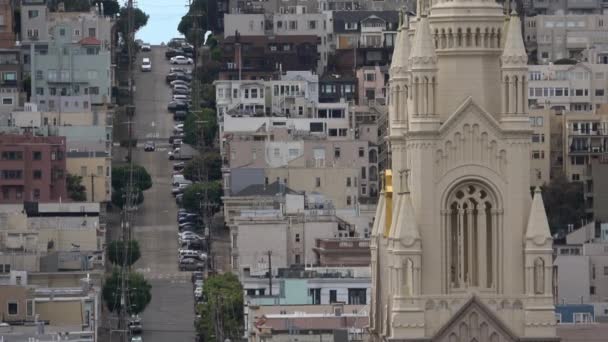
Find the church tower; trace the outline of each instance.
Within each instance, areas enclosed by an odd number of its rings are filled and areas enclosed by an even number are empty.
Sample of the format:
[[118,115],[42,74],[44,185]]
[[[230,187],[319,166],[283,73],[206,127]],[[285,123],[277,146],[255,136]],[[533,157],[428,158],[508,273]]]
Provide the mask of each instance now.
[[390,70],[389,137],[392,153],[392,166],[386,173],[372,233],[372,298],[370,306],[370,330],[373,341],[385,340],[461,342],[556,341],[553,299],[551,281],[552,243],[540,189],[531,194],[529,173],[531,133],[527,104],[527,58],[523,43],[520,20],[517,15],[505,16],[503,8],[493,0],[419,0],[420,14],[413,20],[402,18]]

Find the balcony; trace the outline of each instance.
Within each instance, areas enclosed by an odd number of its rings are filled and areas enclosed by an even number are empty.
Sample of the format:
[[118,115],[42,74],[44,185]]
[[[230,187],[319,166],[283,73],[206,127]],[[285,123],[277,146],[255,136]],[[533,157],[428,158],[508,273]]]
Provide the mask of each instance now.
[[599,147],[590,147],[585,146],[578,148],[570,147],[569,152],[571,154],[581,154],[579,155],[588,154],[602,154],[608,152],[608,149],[603,147],[597,146]]
[[568,134],[570,135],[591,136],[608,136],[608,129],[600,129],[602,128],[595,130],[581,130],[579,129],[575,130],[571,128],[568,129]]

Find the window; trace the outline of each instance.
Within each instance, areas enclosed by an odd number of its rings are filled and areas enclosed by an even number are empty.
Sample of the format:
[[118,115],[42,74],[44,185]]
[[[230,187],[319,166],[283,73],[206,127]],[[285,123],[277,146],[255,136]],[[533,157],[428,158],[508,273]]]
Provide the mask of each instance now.
[[291,48],[290,44],[283,44],[283,51],[290,51],[291,49]]
[[548,57],[549,59],[549,53],[545,51],[541,53],[541,58],[547,59]]
[[253,88],[252,90],[251,88],[251,98],[258,98],[258,90],[257,88]]
[[26,315],[29,317],[33,316],[33,300],[29,299],[26,302]]
[[99,87],[89,87],[89,94],[94,95],[99,95]]
[[297,30],[297,21],[289,21],[289,29],[292,30]]
[[321,179],[320,177],[316,177],[315,180],[315,186],[317,187],[321,187]]
[[366,167],[361,167],[361,179],[366,179]]
[[5,265],[0,264],[0,273],[10,273],[11,267],[11,265],[9,264],[3,264]]
[[88,31],[88,36],[91,37],[95,37],[96,35],[96,29],[94,28],[89,28]]
[[532,151],[532,158],[535,159],[544,159],[545,155],[544,156],[544,151],[540,150],[542,151],[534,150],[536,151]]
[[353,203],[352,202],[351,196],[347,196],[346,199],[346,205],[349,206]]
[[5,105],[12,105],[13,103],[13,98],[9,98],[11,97],[7,98],[2,98],[2,104]]
[[330,304],[333,303],[337,302],[337,290],[330,290],[329,293],[329,298]]
[[335,147],[334,150],[334,157],[336,158],[340,158],[341,156],[341,149],[339,147]]
[[555,319],[557,324],[561,324],[562,320],[561,313],[555,313]]
[[316,29],[317,25],[317,22],[314,20],[312,20],[308,22],[308,27],[311,31],[312,30]]
[[346,22],[345,25],[345,30],[356,30],[358,26],[358,23],[356,22]]
[[532,137],[532,142],[535,143],[544,143],[545,139],[545,138],[544,134],[533,134]]
[[40,151],[34,151],[33,154],[33,159],[36,160],[42,160],[42,152]]
[[349,287],[348,292],[348,304],[351,305],[366,305],[366,289],[364,288],[358,288],[350,289]]
[[29,10],[28,13],[28,17],[31,18],[35,18],[39,16],[39,11],[37,10]]
[[33,192],[33,196],[34,200],[36,200],[40,199],[40,189],[34,189]]
[[248,99],[249,97],[249,89],[244,89],[244,98]]
[[301,258],[300,254],[296,254],[295,257],[295,264],[300,264],[301,262]]
[[346,179],[346,185],[347,187],[351,187],[351,179],[352,178],[348,177]]
[[309,293],[308,293],[312,300],[312,303],[310,304],[317,305],[321,304],[321,289],[319,288],[312,288],[308,290]]
[[17,78],[16,72],[3,72],[2,75],[2,81],[5,82],[14,82],[18,79]]
[[[590,313],[576,313],[576,311],[573,315],[573,320],[575,324],[586,323],[591,323],[594,321],[593,320]],[[591,285],[590,290],[591,294],[595,294],[595,287]]]
[[33,39],[37,39],[39,34],[39,30],[37,29],[29,29],[28,28],[27,33],[28,38]]
[[2,153],[2,160],[22,160],[23,158],[23,152],[19,151],[5,151],[3,152]]
[[371,82],[375,81],[375,74],[373,73],[365,73],[365,81]]
[[34,170],[33,173],[33,178],[36,179],[41,179],[42,177],[42,170]]
[[8,315],[18,315],[18,303],[16,302],[8,302]]
[[97,176],[101,176],[99,177],[103,176],[104,172],[104,170],[103,166],[97,166]]
[[300,234],[295,234],[295,242],[300,242]]
[[59,31],[59,35],[63,37],[64,36],[66,35],[66,31],[65,28],[60,28]]
[[359,150],[359,157],[363,157],[361,158],[365,157],[365,149],[362,147],[360,147]]
[[600,96],[604,96],[604,89],[596,89],[595,92],[595,96],[602,97]]

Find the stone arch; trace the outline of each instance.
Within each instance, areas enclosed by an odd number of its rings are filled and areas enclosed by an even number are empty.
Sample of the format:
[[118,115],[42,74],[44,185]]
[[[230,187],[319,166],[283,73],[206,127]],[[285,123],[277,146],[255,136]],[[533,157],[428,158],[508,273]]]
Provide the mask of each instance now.
[[502,37],[501,30],[500,27],[497,31],[497,47],[501,47],[502,43]]
[[445,300],[441,300],[438,305],[438,308],[441,309],[447,310],[449,305],[448,306],[448,302]]
[[497,332],[493,332],[490,337],[489,341],[492,342],[498,342],[500,341],[500,337]]
[[427,300],[425,304],[425,310],[433,310],[435,308],[435,304],[433,300]]
[[481,45],[481,30],[478,26],[475,31],[475,37],[474,39],[475,43],[475,47],[480,47]]
[[483,46],[484,48],[488,48],[490,47],[489,40],[490,35],[489,30],[490,29],[486,27],[483,36]]
[[545,262],[541,257],[537,257],[534,261],[533,275],[534,275],[533,281],[534,285],[534,294],[544,294],[545,282]]
[[472,33],[471,28],[467,28],[466,31],[465,43],[466,47],[471,47],[472,45]]
[[459,336],[461,341],[465,341],[468,339],[469,333],[469,327],[465,322],[461,322],[458,328],[459,330]]
[[455,334],[457,333],[452,332],[449,336],[449,342],[459,342],[459,339],[457,335]]
[[448,42],[447,47],[449,48],[453,48],[454,46],[454,37],[453,32],[451,28],[448,28]]
[[459,48],[462,48],[463,46],[463,35],[462,30],[463,29],[459,28],[457,30],[456,42],[456,46]]
[[377,181],[378,179],[378,171],[377,166],[373,165],[369,167],[369,180],[372,181]]
[[369,163],[373,163],[374,164],[378,162],[378,153],[376,149],[370,149],[368,155]]
[[472,312],[469,316],[469,325],[473,331],[479,327],[479,317],[477,313],[476,312]]
[[495,48],[496,46],[496,33],[494,28],[491,29],[490,44],[489,48]]
[[446,31],[443,27],[441,30],[441,48],[444,49],[447,47],[447,42]]
[[500,305],[500,309],[504,310],[506,309],[510,309],[511,307],[511,305],[508,300],[504,299],[506,300],[501,301]]
[[522,304],[521,300],[518,299],[513,302],[513,309],[518,310],[523,310],[523,302]]

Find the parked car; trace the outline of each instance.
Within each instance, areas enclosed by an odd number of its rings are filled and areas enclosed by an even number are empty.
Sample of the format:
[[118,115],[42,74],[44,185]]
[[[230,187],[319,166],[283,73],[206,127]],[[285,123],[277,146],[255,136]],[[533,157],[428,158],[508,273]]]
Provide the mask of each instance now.
[[182,49],[178,48],[169,48],[165,53],[165,55],[166,59],[170,59],[176,56],[183,55],[184,53],[184,51]]
[[183,143],[182,139],[175,139],[172,145],[174,149],[175,148],[179,148],[182,144]]
[[171,191],[174,196],[178,195],[176,194],[180,194],[190,185],[188,184],[181,184],[176,187],[173,187]]
[[186,39],[182,37],[177,37],[179,38],[172,38],[167,44],[168,47],[175,48],[181,47],[185,42],[186,44]]
[[182,55],[178,55],[178,56],[173,57],[170,59],[170,63],[176,65],[188,65],[193,64],[193,62],[192,58],[186,57]]
[[151,45],[148,43],[144,43],[141,47],[141,51],[143,52],[147,52],[151,51]]
[[175,200],[177,205],[181,205],[183,202],[183,192],[182,194],[178,194],[175,196]]
[[175,72],[173,73],[169,73],[166,77],[166,82],[169,83],[176,80],[182,80],[187,82],[191,82],[192,80],[192,76],[189,74],[181,72]]
[[169,73],[173,73],[177,72],[181,73],[185,73],[190,70],[185,67],[170,67],[169,72]]
[[191,280],[194,284],[197,280],[203,280],[204,278],[204,273],[202,272],[193,272],[191,276]]
[[167,108],[170,112],[183,111],[187,111],[189,107],[188,103],[184,101],[172,100],[174,101],[169,102]]
[[175,121],[183,121],[186,119],[187,115],[187,111],[180,110],[176,110],[173,115]]
[[200,271],[205,269],[206,263],[195,259],[185,259],[180,261],[179,265],[179,269],[183,271]]
[[143,339],[141,335],[137,335],[135,336],[131,336],[130,341],[131,342],[143,342]]
[[184,43],[181,45],[181,49],[185,52],[189,53],[193,53],[194,51],[194,46],[188,43]]
[[155,151],[155,143],[153,141],[149,141],[147,142],[146,142],[144,147],[144,151]]
[[203,288],[201,287],[196,287],[194,291],[194,295],[197,299],[198,298],[202,297],[203,293]]
[[181,139],[183,140],[185,136],[185,134],[181,133],[179,134],[177,134],[169,137],[169,143],[172,144],[175,139]]
[[180,163],[174,163],[173,165],[173,169],[177,171],[182,170],[185,168],[185,164],[182,162],[178,162]]
[[180,91],[185,91],[189,94],[191,91],[190,85],[182,84],[174,84],[176,85],[172,85],[172,89],[174,93],[177,91],[182,90]]
[[143,72],[150,72],[152,68],[151,62],[150,58],[145,57],[142,59],[141,70]]
[[189,87],[191,82],[179,79],[177,79],[172,81],[171,80],[170,84],[172,87],[176,85],[183,85]]
[[191,99],[189,94],[175,94],[172,96],[172,100],[175,101],[180,101],[185,103],[189,103],[191,100]]
[[135,334],[141,334],[143,330],[143,325],[142,327],[141,319],[137,316],[135,316],[130,319],[128,327],[129,329],[130,334],[134,335]]
[[189,97],[191,93],[190,89],[178,88],[174,88],[172,91],[175,100],[176,97],[174,96],[179,95],[183,95],[187,97],[187,98]]

